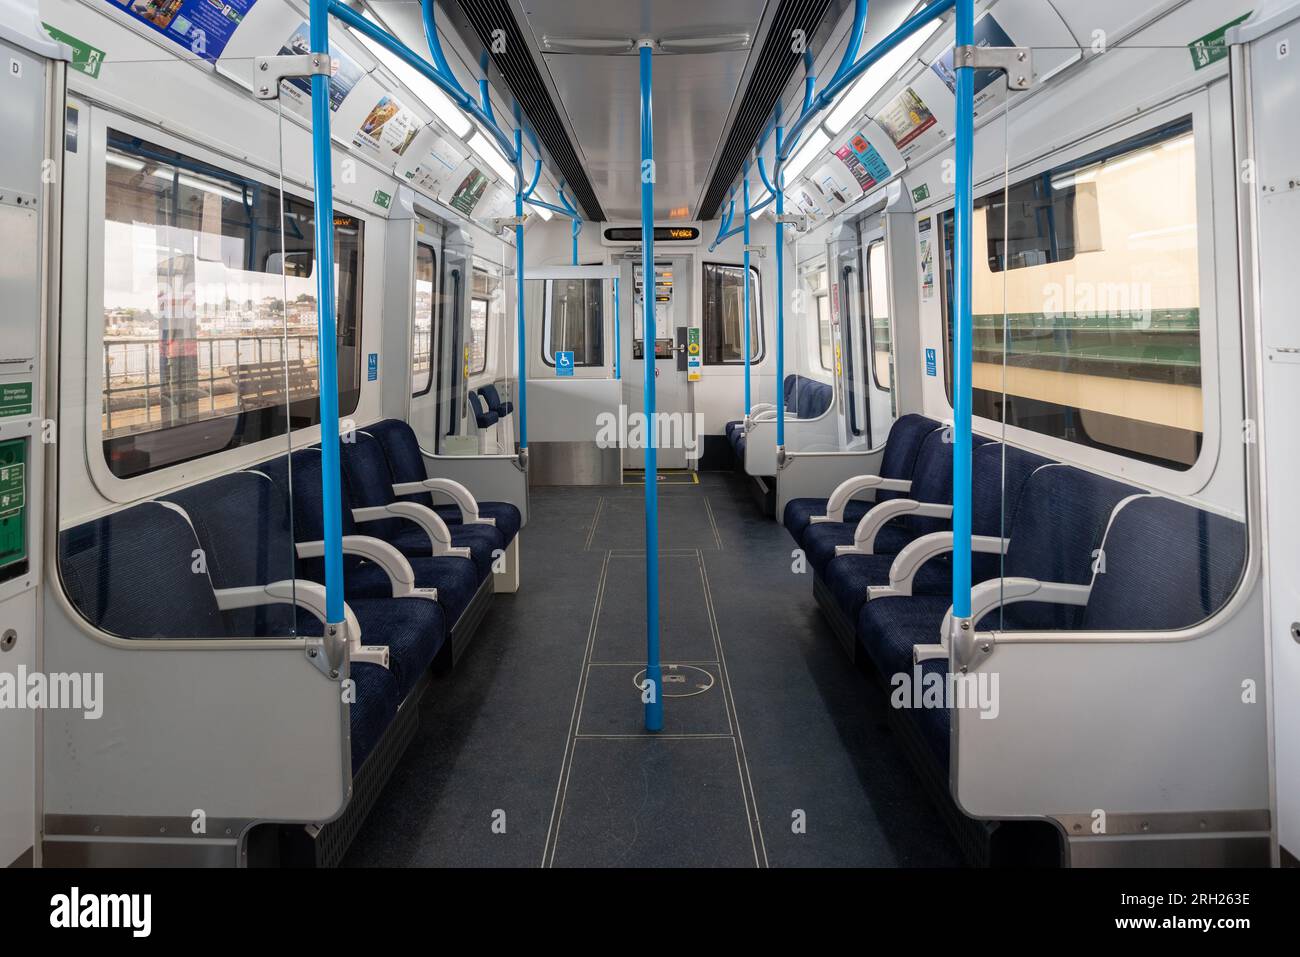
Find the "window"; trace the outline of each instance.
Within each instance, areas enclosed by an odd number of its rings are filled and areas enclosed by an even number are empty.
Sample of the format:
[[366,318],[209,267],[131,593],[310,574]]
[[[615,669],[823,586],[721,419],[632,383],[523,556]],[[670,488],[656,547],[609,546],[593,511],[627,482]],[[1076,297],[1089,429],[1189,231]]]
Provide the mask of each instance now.
[[[824,292],[815,296],[819,342],[819,355],[821,367],[828,372],[834,372],[834,352],[833,331],[829,295]],[[822,276],[824,281],[825,273],[823,269]]]
[[[744,364],[744,290],[742,283],[743,266],[703,263],[703,337],[704,361],[705,365]],[[760,362],[763,354],[760,278],[757,268],[751,266],[749,280],[750,310],[750,363]]]
[[[125,134],[109,130],[106,168],[101,419],[105,459],[114,475],[127,478],[318,423],[317,331],[313,204],[293,196],[281,197],[276,189]],[[360,391],[359,317],[363,224],[354,217],[335,214],[335,242],[339,406],[342,415],[355,411]]]
[[564,280],[547,280],[547,301],[544,319],[543,358],[547,365],[555,365],[555,352],[572,351],[575,367],[599,367],[604,365],[603,332],[603,287],[600,279],[568,279]]
[[432,335],[434,308],[436,271],[435,257],[432,248],[422,243],[416,245],[416,256],[412,336],[412,396],[420,396],[428,393],[432,384]]
[[892,388],[892,344],[888,294],[888,273],[883,240],[877,240],[869,244],[867,251],[867,294],[870,340],[872,357],[871,366],[875,385],[880,390],[889,392]]
[[[973,225],[974,248],[988,254],[973,256],[973,381],[975,414],[1049,435],[1185,471],[1198,459],[1202,438],[1197,202],[1194,142],[1190,119],[1184,119],[1039,175],[977,201]],[[951,309],[952,215],[945,218],[946,313]]]
[[470,376],[483,373],[486,367],[487,333],[490,301],[482,297],[475,297],[471,300],[468,368]]

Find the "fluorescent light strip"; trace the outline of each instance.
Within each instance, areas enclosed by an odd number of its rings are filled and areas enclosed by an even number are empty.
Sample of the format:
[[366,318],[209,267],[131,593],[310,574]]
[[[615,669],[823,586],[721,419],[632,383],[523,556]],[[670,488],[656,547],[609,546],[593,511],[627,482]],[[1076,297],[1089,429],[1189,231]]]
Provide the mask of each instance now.
[[830,137],[820,128],[816,128],[811,132],[807,141],[790,159],[782,171],[782,175],[785,182],[789,182],[799,175],[802,171],[830,141]]
[[360,41],[374,57],[395,74],[397,78],[422,100],[435,115],[456,137],[462,138],[472,129],[472,123],[447,95],[431,80],[394,54],[368,37],[354,31],[351,35]]
[[515,176],[514,168],[494,142],[477,129],[468,142],[470,147],[481,157],[507,182],[513,184]]
[[923,26],[886,53],[865,72],[840,98],[828,117],[825,125],[834,133],[838,133],[856,117],[905,64],[912,59],[942,25],[942,19],[936,19],[929,27]]

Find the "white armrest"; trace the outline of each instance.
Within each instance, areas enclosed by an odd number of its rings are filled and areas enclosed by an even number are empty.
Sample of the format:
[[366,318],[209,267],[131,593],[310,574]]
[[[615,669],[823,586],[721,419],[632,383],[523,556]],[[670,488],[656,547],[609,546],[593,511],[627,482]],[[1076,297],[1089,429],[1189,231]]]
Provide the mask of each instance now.
[[944,519],[951,519],[953,509],[950,505],[923,503],[908,499],[896,499],[878,503],[861,519],[856,527],[853,545],[835,546],[835,556],[851,554],[873,554],[874,542],[881,528],[894,519],[907,515]]
[[413,502],[395,502],[385,506],[372,506],[353,510],[353,519],[359,523],[388,518],[400,518],[409,520],[419,525],[429,538],[432,556],[448,556],[471,558],[471,549],[454,547],[450,531],[440,515],[426,506]]
[[[868,600],[883,597],[911,595],[916,573],[925,563],[953,549],[953,533],[949,531],[940,531],[921,536],[906,545],[895,557],[889,572],[889,585],[868,587]],[[996,554],[1005,554],[1010,540],[992,536],[975,536],[971,540],[972,552]]]
[[[393,597],[403,597],[408,595],[433,592],[436,596],[436,589],[416,589],[414,571],[404,555],[392,545],[377,538],[354,535],[342,536],[342,553],[360,556],[380,566],[391,580]],[[324,541],[304,542],[296,546],[298,555],[303,558],[316,558],[324,556]]]
[[[980,620],[990,612],[1006,605],[1027,601],[1083,606],[1087,604],[1092,585],[1083,585],[1040,581],[1030,578],[1012,577],[987,580],[973,587],[971,593],[971,610],[970,619],[973,627],[977,627]],[[943,621],[941,635],[947,636],[952,628],[953,614],[951,606]]]
[[750,411],[750,415],[752,416],[765,411],[775,411],[776,407],[775,403],[752,403]]
[[845,506],[857,494],[871,490],[886,490],[906,493],[910,491],[911,480],[889,479],[874,475],[859,475],[843,481],[833,490],[827,504],[827,514],[810,518],[812,523],[827,522],[843,522]]
[[393,492],[397,495],[417,494],[423,492],[436,492],[450,497],[461,510],[463,524],[482,524],[495,525],[495,519],[479,516],[478,502],[466,486],[453,480],[444,478],[430,478],[419,482],[398,483],[393,486]]
[[[281,580],[271,584],[214,590],[218,606],[222,611],[282,603],[295,605],[308,611],[323,624],[327,624],[325,587],[318,583],[301,580]],[[389,650],[387,646],[365,646],[361,644],[361,628],[351,608],[344,603],[344,617],[351,643],[350,652],[352,661],[368,661],[389,668]]]

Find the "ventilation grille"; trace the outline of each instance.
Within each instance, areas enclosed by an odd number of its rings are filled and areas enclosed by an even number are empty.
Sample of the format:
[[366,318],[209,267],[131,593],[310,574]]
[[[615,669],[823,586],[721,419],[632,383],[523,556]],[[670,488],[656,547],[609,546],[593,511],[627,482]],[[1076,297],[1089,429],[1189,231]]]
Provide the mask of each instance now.
[[773,111],[794,70],[802,61],[802,55],[793,49],[793,30],[803,30],[810,43],[831,0],[782,0],[763,43],[762,48],[701,206],[699,219],[707,221],[714,218]]
[[491,53],[493,61],[531,122],[540,141],[548,152],[580,207],[590,221],[604,221],[606,217],[543,81],[507,0],[460,0],[460,5],[486,49],[491,50],[492,32],[499,29],[506,31],[505,53]]

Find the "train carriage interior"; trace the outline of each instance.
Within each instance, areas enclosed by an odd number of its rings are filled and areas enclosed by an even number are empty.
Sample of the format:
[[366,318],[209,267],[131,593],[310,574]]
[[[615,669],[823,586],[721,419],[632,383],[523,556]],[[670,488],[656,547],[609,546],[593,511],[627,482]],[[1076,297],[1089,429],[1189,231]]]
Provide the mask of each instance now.
[[8,146],[0,162],[0,865],[27,867],[1059,868],[1296,866],[1300,847],[1300,512],[1291,484],[1300,451],[1290,414],[1300,397],[1297,255],[1300,3],[1295,0],[227,0],[0,0],[0,84]]

